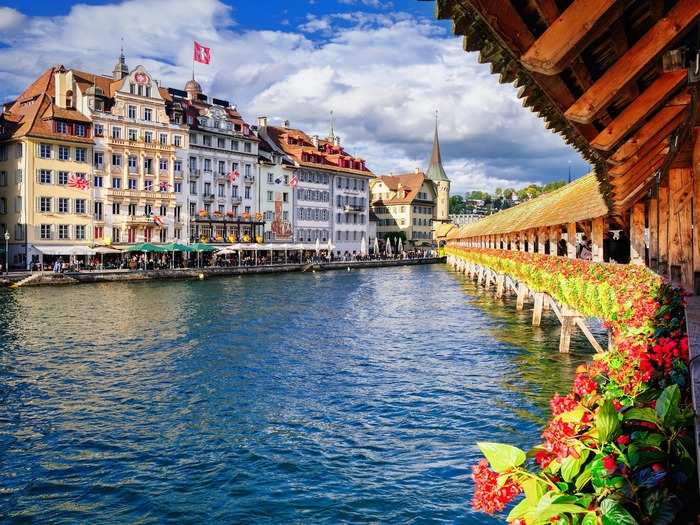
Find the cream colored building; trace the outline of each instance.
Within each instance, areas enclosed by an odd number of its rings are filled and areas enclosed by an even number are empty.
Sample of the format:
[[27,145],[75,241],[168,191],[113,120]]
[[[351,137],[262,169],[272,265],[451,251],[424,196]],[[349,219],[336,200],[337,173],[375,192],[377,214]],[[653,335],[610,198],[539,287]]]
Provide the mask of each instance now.
[[45,255],[78,253],[93,242],[92,195],[90,190],[91,164],[93,153],[92,125],[89,118],[75,109],[74,100],[55,79],[60,68],[51,67],[47,70],[14,101],[4,105],[0,121],[0,237],[9,232],[9,267],[17,269],[30,268]]
[[371,208],[377,218],[377,235],[378,239],[396,238],[402,231],[405,236],[404,245],[408,247],[428,246],[432,244],[433,234],[433,223],[436,211],[437,195],[436,185],[421,172],[416,172],[397,175],[380,176],[370,181]]
[[95,243],[120,245],[142,242],[164,243],[186,241],[188,236],[188,212],[186,204],[185,169],[188,144],[188,131],[182,114],[167,115],[166,106],[169,95],[142,65],[129,72],[122,53],[110,77],[73,70],[64,70],[58,73],[56,82],[66,86],[66,91],[73,93],[76,105],[82,112],[91,115],[94,128],[95,145],[92,159],[94,204],[93,209]]

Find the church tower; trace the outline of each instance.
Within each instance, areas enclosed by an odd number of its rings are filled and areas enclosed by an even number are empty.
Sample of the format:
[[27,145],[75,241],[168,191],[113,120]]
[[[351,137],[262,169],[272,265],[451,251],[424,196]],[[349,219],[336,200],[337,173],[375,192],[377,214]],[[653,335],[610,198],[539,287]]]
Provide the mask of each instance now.
[[450,181],[447,176],[442,165],[440,147],[439,143],[437,113],[436,118],[434,138],[429,168],[426,173],[426,177],[433,181],[436,189],[437,199],[434,223],[444,223],[449,222],[449,201]]
[[113,70],[113,80],[120,80],[125,77],[129,75],[129,71],[125,59],[124,50],[122,45],[121,51],[117,62]]

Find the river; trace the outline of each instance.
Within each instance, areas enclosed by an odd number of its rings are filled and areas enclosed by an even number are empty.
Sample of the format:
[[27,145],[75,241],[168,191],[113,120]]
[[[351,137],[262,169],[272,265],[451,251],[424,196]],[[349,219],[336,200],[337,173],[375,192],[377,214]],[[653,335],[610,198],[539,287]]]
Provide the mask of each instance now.
[[552,392],[568,390],[576,366],[591,355],[581,339],[576,339],[571,355],[558,354],[558,326],[550,319],[533,329],[527,312],[515,312],[513,298],[504,305],[444,265],[317,273],[235,277],[186,282],[116,283],[0,291],[0,523],[143,523],[441,523],[490,524],[502,521],[472,512],[470,466],[478,458],[475,441],[505,441],[525,447],[536,443]]

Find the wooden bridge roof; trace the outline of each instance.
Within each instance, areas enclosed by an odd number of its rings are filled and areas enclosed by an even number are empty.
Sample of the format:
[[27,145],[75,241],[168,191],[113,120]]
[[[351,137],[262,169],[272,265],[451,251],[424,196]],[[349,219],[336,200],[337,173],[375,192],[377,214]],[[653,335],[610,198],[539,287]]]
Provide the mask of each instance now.
[[608,213],[608,209],[604,199],[599,189],[599,183],[595,175],[591,173],[563,187],[508,209],[499,212],[473,223],[465,225],[453,230],[447,235],[447,239],[458,239],[484,235],[501,234],[558,225],[601,217]]
[[700,1],[695,0],[436,0],[437,17],[452,20],[455,34],[464,35],[464,50],[479,52],[479,61],[488,64],[502,83],[514,83],[522,102],[545,121],[548,128],[560,134],[594,166],[603,193],[613,213],[622,213],[643,196],[659,170],[665,172],[675,163],[687,162],[692,154],[686,137],[695,123],[696,91],[688,82],[687,64],[696,56],[682,58],[683,53],[665,54],[667,50],[696,49]]

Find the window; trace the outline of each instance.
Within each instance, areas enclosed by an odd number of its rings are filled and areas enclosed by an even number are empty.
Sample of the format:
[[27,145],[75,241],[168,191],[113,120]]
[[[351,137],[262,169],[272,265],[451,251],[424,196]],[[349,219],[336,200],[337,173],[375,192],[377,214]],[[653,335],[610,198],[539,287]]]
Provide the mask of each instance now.
[[136,214],[136,204],[132,203],[131,202],[128,206],[128,215],[131,216],[135,216]]
[[159,167],[160,171],[167,171],[168,169],[168,160],[164,158],[161,158],[159,162]]
[[119,215],[120,213],[120,203],[112,203],[112,214],[115,215]]
[[15,227],[15,239],[18,240],[23,240],[24,238],[24,225],[22,224],[16,224]]
[[250,177],[251,175],[251,171],[252,167],[250,164],[246,164],[245,167],[245,176]]
[[267,191],[267,200],[268,202],[272,202],[273,200],[273,191]]
[[65,146],[59,146],[58,149],[58,159],[61,160],[65,161],[70,160],[70,148]]
[[112,166],[114,166],[118,167],[122,165],[122,158],[121,154],[112,153]]
[[267,182],[270,184],[274,182],[274,177],[273,173],[268,173],[267,176]]
[[211,194],[211,183],[207,182],[205,182],[204,185],[204,195],[206,196]]
[[174,171],[177,173],[181,173],[182,171],[182,161],[180,160],[175,160],[173,164],[174,168]]
[[132,119],[136,119],[137,117],[137,107],[133,105],[129,105],[128,108],[128,118]]
[[174,146],[177,147],[181,147],[182,145],[182,137],[179,135],[175,135],[173,139]]
[[147,203],[144,207],[144,215],[149,216],[153,215],[152,214],[152,205],[148,204]]
[[121,231],[119,227],[113,227],[112,230],[112,241],[116,243],[120,243],[121,236],[120,238]]
[[94,136],[97,137],[102,137],[104,132],[104,129],[102,124],[94,124]]
[[162,134],[159,134],[159,143],[162,145],[167,145],[168,143],[168,135],[164,133],[160,133]]
[[115,139],[120,139],[121,137],[121,128],[116,126],[113,126],[112,129],[112,138]]
[[113,177],[112,180],[112,188],[115,189],[120,189],[121,187],[121,179],[117,177]]
[[151,95],[151,88],[150,86],[146,86],[145,89],[145,95],[146,97],[150,97]]
[[74,206],[75,204],[75,213],[78,214],[85,214],[86,212],[86,200],[84,199],[75,199]]
[[128,140],[131,141],[137,141],[138,139],[138,130],[134,129],[128,129]]
[[68,239],[70,238],[69,233],[69,225],[64,224],[60,224],[59,226],[58,224],[58,238],[61,239]]
[[99,221],[103,220],[103,203],[100,201],[96,201],[94,202],[93,211],[93,215],[94,219]]
[[173,191],[176,193],[181,193],[182,191],[182,183],[180,182],[175,182]]
[[248,142],[245,142],[244,145],[244,151],[249,153],[251,152],[252,144]]
[[61,213],[69,213],[69,203],[70,199],[62,197],[58,199],[58,212]]
[[218,196],[221,197],[225,197],[225,185],[223,184],[219,184],[218,187]]
[[145,180],[144,183],[144,190],[147,191],[153,191],[153,181],[151,180]]
[[130,83],[129,88],[130,88],[130,92],[131,94],[135,94],[136,92],[136,87],[134,83]]
[[218,138],[217,141],[217,146],[222,149],[225,148],[225,139],[221,138]]
[[235,140],[232,140],[231,143],[231,149],[235,151],[238,151],[239,149],[239,141]]
[[23,146],[21,143],[17,143],[16,146],[15,155],[17,159],[22,158],[23,154]]
[[159,214],[162,216],[166,216],[167,214],[167,208],[165,205],[161,205],[160,207]]
[[251,211],[251,207],[249,206],[245,206],[244,211],[245,209],[245,213],[250,213]]
[[40,227],[40,238],[44,240],[47,240],[52,238],[51,231],[51,225],[47,224],[41,224]]
[[86,151],[88,151],[84,148],[76,148],[75,153],[75,160],[78,162],[86,162]]
[[147,132],[144,132],[144,142],[147,143],[152,143],[153,135],[153,133],[149,131],[145,131]]
[[101,176],[94,176],[93,179],[93,186],[96,187],[103,187],[103,177]]
[[152,159],[150,158],[144,158],[144,170],[146,174],[153,174],[152,167]]
[[94,152],[94,159],[93,157],[94,166],[98,168],[102,168],[104,161],[104,153],[102,152]]
[[7,186],[7,172],[5,171],[0,171],[0,186]]
[[85,240],[86,236],[86,226],[84,225],[76,225],[75,228],[75,238],[78,240]]
[[247,199],[251,199],[250,186],[246,186],[244,192],[244,197]]
[[78,136],[82,137],[86,136],[86,126],[82,124],[76,124],[75,127],[75,135]]
[[287,192],[283,192],[282,195],[282,199],[284,203],[288,202],[288,194]]
[[61,133],[64,134],[68,133],[68,126],[66,122],[59,121],[55,121],[55,128],[57,133]]
[[143,120],[146,121],[151,121],[152,119],[152,109],[148,108],[144,108],[143,113]]
[[211,170],[211,159],[204,159],[204,171],[210,172]]
[[221,174],[225,174],[226,172],[225,165],[225,161],[219,161],[218,164],[218,173]]
[[232,193],[232,197],[238,197],[238,186],[235,185],[231,187]]
[[39,171],[39,182],[42,184],[51,184],[52,176],[51,177],[52,173],[51,170],[42,169],[40,170]]
[[197,190],[196,183],[195,181],[190,181],[190,194],[195,195],[197,194]]
[[137,188],[137,180],[133,178],[129,178],[128,181],[128,189],[131,190],[136,190]]
[[94,238],[97,239],[102,239],[104,235],[104,228],[101,226],[95,226],[94,229]]
[[40,143],[40,158],[49,159],[51,158],[51,145],[42,143],[41,145]]
[[52,200],[51,197],[40,197],[39,202],[39,211],[43,213],[50,213],[51,211],[51,204]]
[[130,155],[128,158],[128,167],[130,170],[136,170],[137,168],[137,157],[134,155]]
[[212,137],[208,135],[204,135],[202,136],[203,140],[203,145],[206,146],[211,147],[212,143]]

